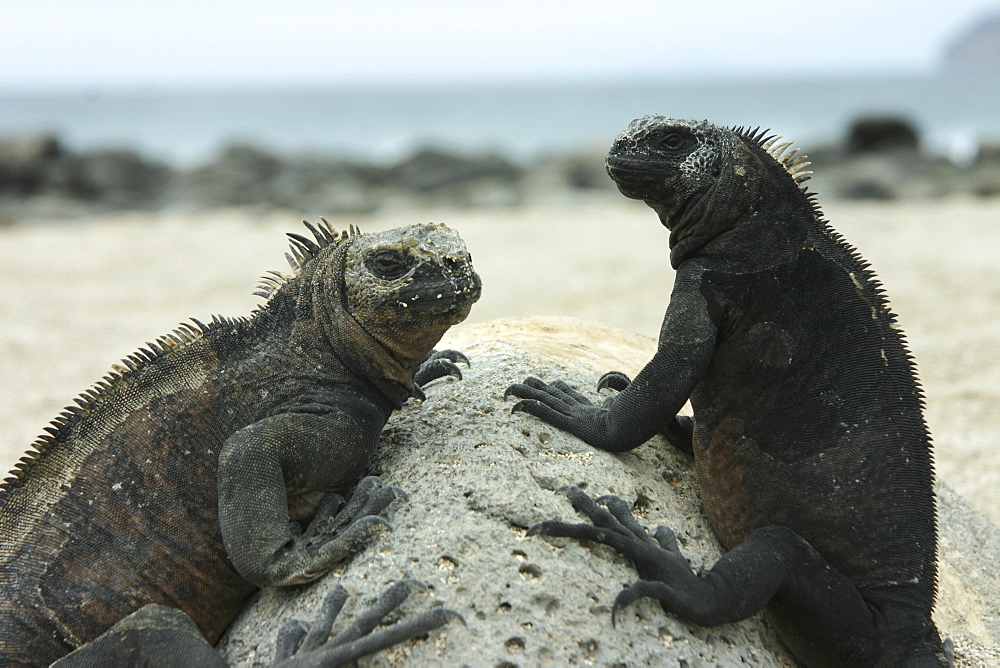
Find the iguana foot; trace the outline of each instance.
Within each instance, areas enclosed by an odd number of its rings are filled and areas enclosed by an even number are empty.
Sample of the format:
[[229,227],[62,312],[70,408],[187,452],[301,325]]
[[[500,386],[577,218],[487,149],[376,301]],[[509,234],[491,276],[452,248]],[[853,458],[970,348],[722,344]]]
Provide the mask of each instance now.
[[555,427],[571,433],[590,445],[606,450],[622,450],[621,445],[611,431],[608,408],[617,397],[607,397],[604,406],[598,406],[563,380],[546,383],[537,377],[529,376],[523,382],[510,385],[505,392],[505,397],[515,396],[521,399],[512,406],[511,412],[526,412],[545,421]]
[[587,516],[594,524],[573,524],[551,520],[544,521],[529,528],[528,534],[566,537],[601,543],[616,549],[634,562],[642,579],[696,578],[685,558],[680,553],[675,535],[668,527],[659,526],[651,537],[638,522],[625,501],[613,495],[606,495],[593,499],[574,485],[556,490],[568,498],[576,510]]
[[275,541],[275,550],[266,550],[252,544],[241,543],[229,552],[240,574],[250,582],[260,587],[287,586],[311,582],[365,547],[378,537],[392,529],[388,522],[380,515],[391,502],[407,496],[400,488],[383,485],[377,477],[366,477],[358,483],[346,505],[339,494],[329,493],[321,500],[309,525],[303,531],[297,522],[288,522],[283,535],[265,534],[260,529],[256,535]]
[[[371,633],[374,628],[403,602],[415,588],[424,589],[424,585],[416,580],[405,580],[396,583],[385,591],[372,607],[357,617],[354,622],[330,639],[330,631],[347,598],[346,590],[338,584],[326,597],[315,620],[311,625],[294,619],[279,630],[274,665],[289,668],[342,665],[438,628],[455,619],[466,622],[457,612],[439,607]],[[186,665],[223,668],[228,664],[201,635],[194,621],[182,611],[158,605],[148,605],[125,618],[99,637],[56,662],[60,668],[88,668],[104,666],[177,666]]]
[[470,363],[467,357],[459,351],[448,349],[439,351],[433,350],[424,360],[414,377],[414,382],[421,387],[434,380],[447,376],[452,376],[460,380],[462,379],[462,372],[456,364],[460,362],[469,367]]
[[286,624],[279,633],[275,659],[277,667],[287,668],[322,665],[327,666],[340,665],[388,648],[419,635],[433,630],[455,619],[465,624],[465,619],[455,611],[438,607],[371,633],[373,629],[405,600],[414,589],[427,589],[417,580],[403,580],[389,587],[370,608],[361,614],[348,626],[330,639],[331,629],[347,598],[347,591],[339,584],[327,595],[314,622],[309,624],[294,620]]
[[846,645],[835,649],[840,655],[850,656],[859,649],[850,642],[873,629],[871,611],[851,581],[833,567],[804,539],[787,527],[771,526],[757,529],[742,543],[722,556],[705,575],[696,575],[679,549],[674,533],[666,527],[658,526],[651,537],[637,522],[628,505],[618,497],[607,495],[594,500],[575,486],[557,490],[568,497],[576,510],[587,516],[594,524],[573,524],[548,520],[532,527],[527,533],[572,538],[600,543],[614,548],[633,561],[641,579],[616,597],[612,610],[612,623],[621,610],[639,598],[650,597],[659,601],[664,610],[701,625],[710,626],[744,619],[761,610],[777,596],[781,596],[782,614],[795,616],[811,628],[828,633],[830,638],[843,638]]
[[626,502],[616,496],[608,495],[593,499],[577,487],[569,486],[556,490],[568,498],[577,511],[587,516],[594,524],[574,524],[551,520],[544,521],[529,528],[528,535],[542,535],[571,538],[599,543],[612,547],[633,561],[642,580],[619,594],[614,603],[612,618],[613,624],[619,610],[643,596],[656,596],[648,591],[650,585],[672,586],[686,590],[698,590],[702,584],[679,549],[675,534],[667,527],[659,526],[651,537],[638,522]]
[[395,500],[408,498],[404,491],[397,487],[382,485],[381,479],[370,475],[359,482],[346,505],[342,506],[342,497],[334,493],[327,494],[321,502],[313,519],[305,530],[295,541],[320,568],[308,568],[296,579],[298,583],[311,581],[324,574],[335,564],[349,557],[392,528],[380,514]]

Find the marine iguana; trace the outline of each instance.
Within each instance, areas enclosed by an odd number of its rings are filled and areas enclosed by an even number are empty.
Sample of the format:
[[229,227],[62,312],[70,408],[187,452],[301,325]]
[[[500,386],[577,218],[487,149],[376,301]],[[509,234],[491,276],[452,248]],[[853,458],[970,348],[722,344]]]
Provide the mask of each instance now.
[[[257,587],[300,584],[316,579],[389,527],[379,514],[402,491],[365,478],[343,510],[339,493],[353,486],[370,462],[386,419],[409,397],[421,394],[419,384],[458,371],[455,362],[467,360],[457,351],[432,351],[445,330],[466,318],[482,285],[459,234],[440,224],[415,225],[371,234],[333,232],[325,221],[317,226],[306,223],[314,239],[291,232],[290,275],[273,272],[263,278],[257,292],[267,300],[247,318],[215,317],[209,325],[193,320],[128,357],[52,422],[0,488],[0,665],[46,665],[96,637],[134,611],[151,604],[182,610],[213,644]],[[435,613],[429,620],[439,625],[450,617]]]
[[[923,398],[911,357],[877,277],[857,252],[825,221],[813,194],[804,187],[806,160],[765,132],[650,116],[633,121],[615,141],[605,162],[608,172],[625,196],[646,201],[670,232],[670,261],[677,274],[654,357],[632,381],[618,371],[604,374],[597,387],[619,390],[599,406],[561,380],[548,384],[532,376],[507,391],[520,398],[512,410],[528,412],[598,448],[618,452],[634,449],[662,430],[674,445],[691,452],[705,511],[726,552],[708,573],[694,575],[670,530],[659,526],[650,538],[621,499],[609,495],[595,501],[575,487],[562,490],[593,525],[546,521],[532,528],[532,533],[593,541],[614,547],[634,561],[641,580],[616,598],[615,612],[642,596],[658,599],[665,610],[704,626],[738,620],[763,609],[790,650],[807,665],[908,666],[943,665],[949,661],[931,616],[936,590],[936,521],[930,438],[922,416]],[[677,414],[689,398],[694,418]]]

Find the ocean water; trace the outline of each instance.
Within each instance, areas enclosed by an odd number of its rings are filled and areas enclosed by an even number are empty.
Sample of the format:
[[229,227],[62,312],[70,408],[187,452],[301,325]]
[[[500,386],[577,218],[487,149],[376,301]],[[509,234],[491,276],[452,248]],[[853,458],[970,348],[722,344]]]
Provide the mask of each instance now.
[[981,141],[1000,144],[1000,77],[927,76],[800,80],[718,81],[651,81],[490,85],[476,84],[423,87],[300,87],[120,90],[96,88],[68,91],[0,91],[0,138],[54,132],[67,146],[78,150],[125,146],[183,168],[207,161],[227,142],[249,142],[280,154],[329,153],[372,160],[394,160],[419,147],[431,145],[464,152],[495,151],[519,160],[608,145],[629,120],[651,112],[682,118],[706,118],[720,124],[768,128],[805,148],[840,140],[852,119],[864,114],[889,114],[909,118],[920,130],[928,150],[962,161],[970,158]]

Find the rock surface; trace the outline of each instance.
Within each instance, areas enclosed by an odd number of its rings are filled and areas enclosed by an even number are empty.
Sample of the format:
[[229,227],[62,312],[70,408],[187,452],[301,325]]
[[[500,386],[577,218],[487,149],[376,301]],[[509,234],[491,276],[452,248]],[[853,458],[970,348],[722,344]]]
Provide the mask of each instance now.
[[[615,493],[630,502],[647,529],[662,523],[675,529],[684,552],[697,570],[711,567],[721,551],[702,513],[689,457],[672,449],[659,437],[621,456],[599,451],[529,416],[509,413],[513,402],[502,397],[508,384],[529,374],[565,379],[591,394],[598,375],[612,368],[634,374],[649,360],[655,344],[652,340],[598,324],[565,318],[499,320],[454,329],[441,345],[462,350],[473,360],[462,381],[439,380],[425,388],[428,399],[420,405],[407,404],[387,425],[375,470],[387,482],[405,488],[410,498],[386,511],[395,529],[339,569],[311,586],[259,593],[220,644],[230,662],[240,665],[267,664],[273,655],[275,635],[287,619],[309,620],[328,589],[339,581],[352,595],[335,632],[395,580],[414,577],[428,584],[428,592],[414,594],[391,620],[441,604],[462,614],[468,625],[453,624],[361,662],[369,666],[412,665],[526,666],[567,665],[636,666],[795,665],[762,617],[712,628],[694,626],[664,613],[654,601],[642,600],[626,609],[612,628],[610,611],[615,595],[637,577],[629,562],[609,548],[588,549],[576,541],[525,536],[526,528],[544,519],[582,520],[556,489],[574,483],[592,494]],[[942,557],[941,594],[937,616],[943,632],[955,638],[961,665],[974,665],[1000,644],[1000,578],[993,567],[1000,552],[1000,532],[953,493],[941,490]]]

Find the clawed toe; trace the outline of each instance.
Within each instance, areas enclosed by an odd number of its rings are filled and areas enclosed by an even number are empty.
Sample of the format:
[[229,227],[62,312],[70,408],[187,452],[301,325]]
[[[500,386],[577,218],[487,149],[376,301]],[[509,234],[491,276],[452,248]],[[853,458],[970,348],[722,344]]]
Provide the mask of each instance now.
[[389,485],[383,485],[380,479],[374,476],[368,476],[358,483],[347,504],[340,509],[333,521],[334,526],[338,528],[345,527],[357,519],[371,515],[380,515],[394,500],[407,500],[408,496],[402,489]]
[[414,376],[414,382],[419,386],[423,386],[435,380],[448,376],[454,377],[460,381],[463,377],[462,372],[454,362],[446,359],[435,359],[422,365]]
[[615,599],[612,608],[612,627],[616,626],[618,614],[625,608],[641,598],[650,596],[655,597],[657,589],[665,585],[661,583],[656,583],[643,580],[639,580],[620,592]]
[[604,389],[612,389],[619,392],[625,390],[631,383],[630,378],[624,373],[617,371],[609,371],[600,378],[597,384],[597,390],[600,391]]
[[424,361],[445,360],[455,363],[462,363],[471,368],[471,363],[467,356],[460,351],[452,349],[446,349],[442,350],[435,350],[430,353]]
[[542,390],[543,391],[547,388],[547,384],[539,378],[532,376],[528,376],[522,382],[509,385],[504,392],[504,399],[512,396],[521,397],[537,393],[532,391]]
[[627,503],[617,496],[606,495],[593,499],[576,486],[567,486],[555,490],[569,499],[576,510],[590,519],[592,524],[583,523],[575,524],[552,520],[543,521],[529,528],[528,536],[536,535],[569,538],[606,545],[616,550],[633,562],[643,582],[651,581],[621,599],[624,606],[631,602],[630,596],[639,597],[652,594],[642,593],[650,588],[663,587],[667,583],[687,581],[694,577],[689,564],[679,549],[676,536],[670,529],[662,526],[657,527],[652,536],[639,524]]
[[462,363],[467,366],[471,366],[467,357],[459,351],[449,349],[440,351],[434,351],[425,358],[414,377],[414,381],[418,387],[443,377],[450,376],[461,380],[463,376],[461,371],[457,364]]
[[405,492],[397,487],[382,484],[378,477],[367,477],[359,482],[347,504],[338,509],[339,497],[330,493],[321,501],[315,517],[306,530],[297,540],[309,557],[309,565],[294,581],[299,582],[311,581],[326,572],[336,564],[350,557],[387,532],[392,530],[392,526],[380,515],[394,500],[407,498]]

